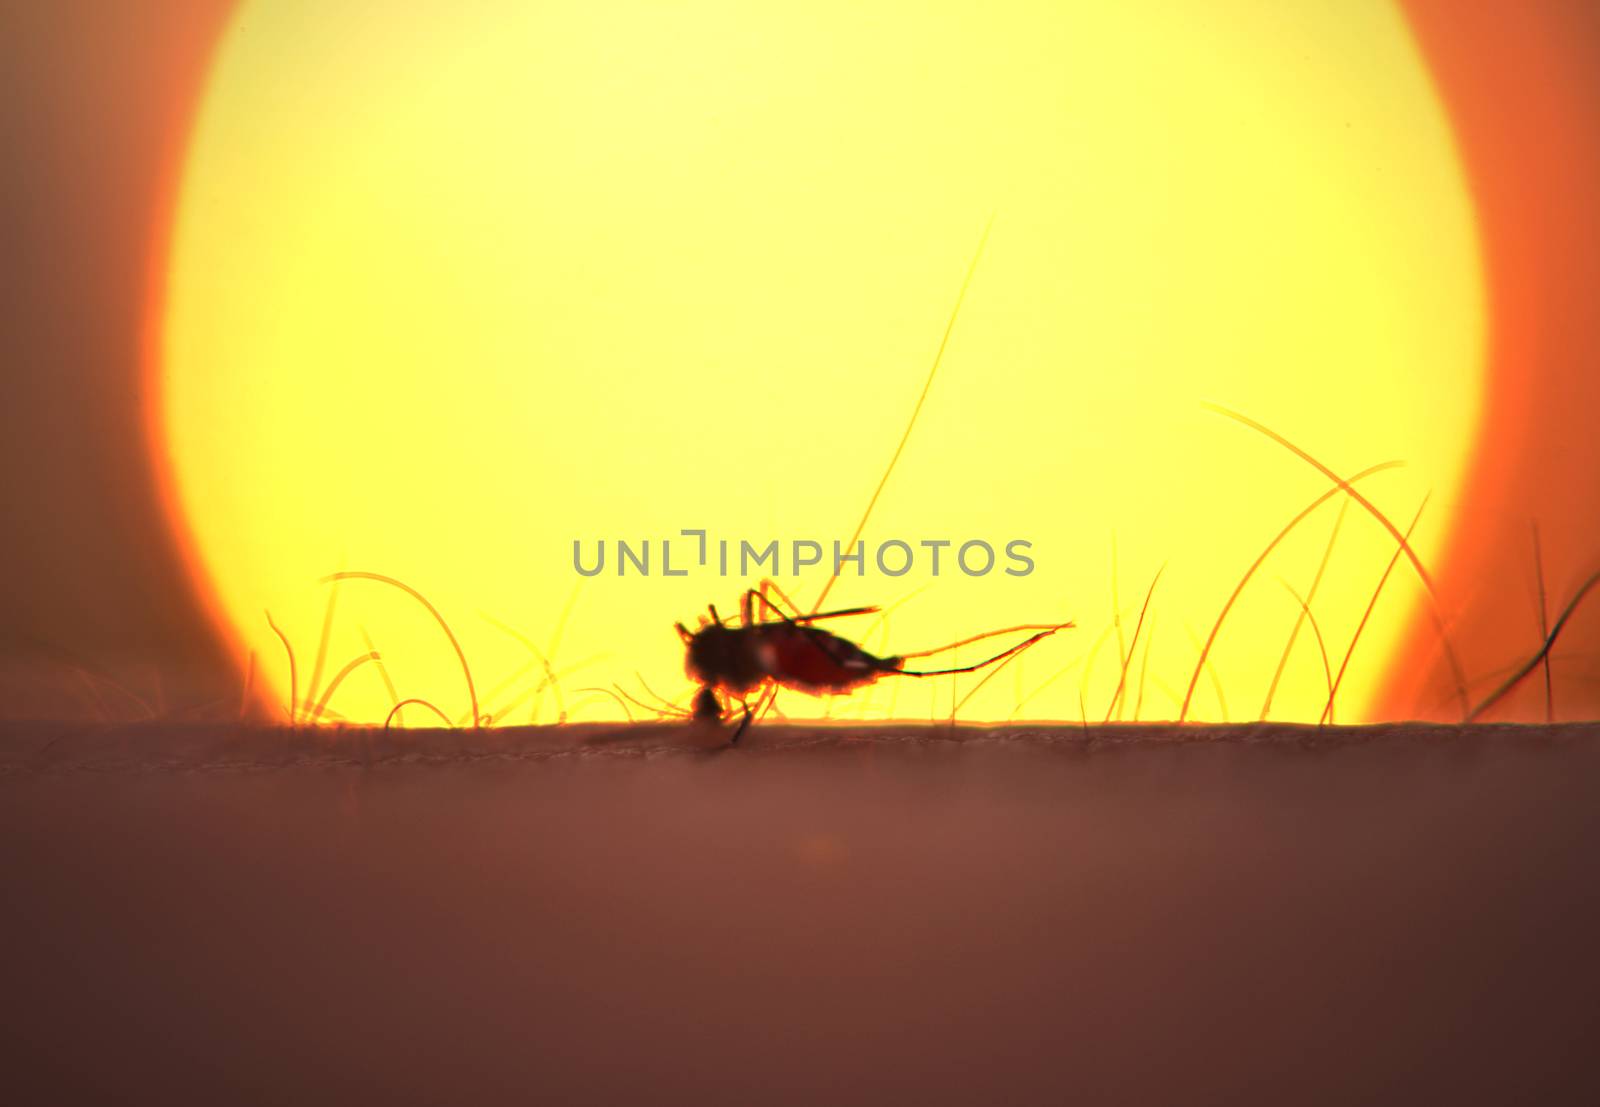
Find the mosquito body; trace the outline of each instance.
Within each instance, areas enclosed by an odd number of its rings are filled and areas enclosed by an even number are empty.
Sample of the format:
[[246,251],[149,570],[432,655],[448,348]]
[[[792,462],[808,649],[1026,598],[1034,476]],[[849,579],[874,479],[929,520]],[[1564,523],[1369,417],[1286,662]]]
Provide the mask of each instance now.
[[877,613],[878,607],[861,607],[808,615],[786,610],[770,597],[775,588],[769,581],[760,589],[750,589],[742,598],[739,622],[729,625],[712,606],[695,631],[680,623],[675,626],[686,647],[685,671],[701,688],[695,699],[694,718],[704,721],[722,721],[736,703],[743,713],[732,741],[737,741],[754,716],[749,699],[772,695],[779,687],[819,696],[847,693],[890,675],[923,677],[975,672],[1018,653],[1069,624],[1029,625],[988,632],[946,646],[908,656],[929,656],[997,635],[1029,631],[1031,637],[977,664],[936,670],[907,670],[904,656],[879,657],[850,640],[816,625],[819,621]]

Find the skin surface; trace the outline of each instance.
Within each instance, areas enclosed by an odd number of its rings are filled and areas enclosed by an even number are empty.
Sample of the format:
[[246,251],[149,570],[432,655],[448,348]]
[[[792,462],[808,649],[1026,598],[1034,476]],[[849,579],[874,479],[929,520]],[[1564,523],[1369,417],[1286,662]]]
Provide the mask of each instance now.
[[1026,728],[754,728],[736,751],[718,734],[660,726],[406,733],[13,727],[0,732],[0,859],[9,898],[0,926],[1,1022],[14,1101],[751,1103],[1418,1103],[1593,1102],[1600,1085],[1592,1017],[1600,910],[1592,863],[1600,847],[1600,728]]

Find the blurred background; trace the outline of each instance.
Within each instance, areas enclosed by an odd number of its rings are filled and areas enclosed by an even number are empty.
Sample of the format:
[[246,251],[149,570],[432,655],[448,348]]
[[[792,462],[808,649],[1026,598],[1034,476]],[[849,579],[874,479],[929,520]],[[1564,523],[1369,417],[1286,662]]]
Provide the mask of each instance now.
[[[213,48],[233,8],[226,0],[65,0],[49,5],[10,4],[0,14],[5,85],[0,120],[7,165],[0,177],[0,331],[6,339],[4,403],[0,403],[0,504],[7,527],[0,551],[0,712],[12,717],[215,713],[239,701],[243,676],[208,612],[203,587],[190,578],[157,491],[148,433],[145,380],[179,163]],[[1600,408],[1600,319],[1593,310],[1600,255],[1600,9],[1582,0],[1478,3],[1408,0],[1402,5],[1451,115],[1475,202],[1490,297],[1488,416],[1449,551],[1433,568],[1465,669],[1487,687],[1539,647],[1533,534],[1538,525],[1551,616],[1600,565],[1600,444],[1591,424]],[[1554,654],[1553,701],[1561,717],[1593,717],[1600,706],[1600,613],[1579,610]],[[1394,717],[1447,716],[1453,697],[1430,626],[1418,625],[1383,703]],[[1501,717],[1544,718],[1543,680],[1531,680],[1496,713]]]

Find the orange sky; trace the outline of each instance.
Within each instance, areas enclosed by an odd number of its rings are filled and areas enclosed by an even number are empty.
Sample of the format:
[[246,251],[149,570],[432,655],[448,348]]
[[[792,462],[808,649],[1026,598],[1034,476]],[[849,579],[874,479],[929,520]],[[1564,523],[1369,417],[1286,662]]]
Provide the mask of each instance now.
[[[15,715],[83,711],[83,692],[58,677],[64,659],[102,671],[145,698],[187,707],[237,694],[237,681],[178,561],[155,501],[140,408],[140,379],[153,275],[160,272],[173,173],[210,49],[230,6],[222,0],[165,0],[159,16],[135,0],[72,0],[58,4],[12,5],[0,18],[10,89],[0,113],[10,167],[0,179],[0,234],[7,256],[0,309],[9,343],[0,496],[10,536],[0,559],[9,586],[0,595],[0,711]],[[1434,568],[1468,674],[1486,674],[1532,652],[1538,637],[1529,526],[1541,524],[1552,607],[1600,563],[1600,448],[1589,424],[1600,407],[1600,324],[1591,307],[1599,273],[1600,212],[1600,14],[1582,0],[1461,5],[1443,0],[1407,0],[1405,6],[1453,115],[1479,209],[1491,302],[1489,428],[1450,555]],[[1577,617],[1557,653],[1556,700],[1562,715],[1594,715],[1600,706],[1600,613]],[[1414,634],[1411,664],[1399,668],[1387,702],[1395,715],[1431,715],[1450,699],[1432,631]],[[1534,680],[1510,709],[1524,717],[1543,714],[1543,683]]]
[[[1446,610],[1461,612],[1454,631],[1468,675],[1491,673],[1532,654],[1540,634],[1530,525],[1540,525],[1551,615],[1600,564],[1600,439],[1593,426],[1600,409],[1600,316],[1593,307],[1600,280],[1600,87],[1600,9],[1582,1],[1461,5],[1447,0],[1406,0],[1413,27],[1454,116],[1479,215],[1491,312],[1487,434],[1466,493],[1457,536],[1436,574]],[[1594,718],[1600,706],[1600,611],[1577,615],[1557,646],[1554,673],[1558,714]],[[1393,715],[1436,714],[1451,689],[1431,630],[1419,627],[1386,701]],[[1542,717],[1543,679],[1534,679],[1506,704],[1505,716]]]

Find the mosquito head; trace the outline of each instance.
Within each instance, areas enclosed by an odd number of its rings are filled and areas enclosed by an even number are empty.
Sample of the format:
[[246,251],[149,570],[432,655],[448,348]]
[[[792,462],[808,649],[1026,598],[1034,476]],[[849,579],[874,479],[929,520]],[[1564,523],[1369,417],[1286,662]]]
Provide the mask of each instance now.
[[754,650],[755,643],[746,629],[728,627],[719,622],[709,622],[686,638],[685,670],[689,677],[703,685],[741,692],[759,682],[766,675]]

